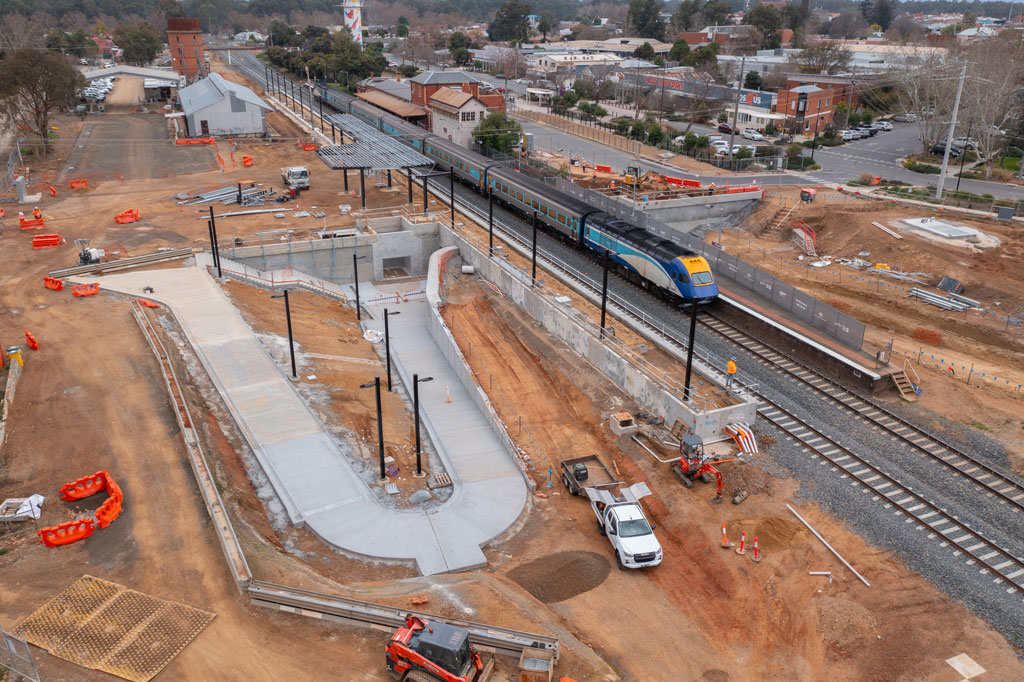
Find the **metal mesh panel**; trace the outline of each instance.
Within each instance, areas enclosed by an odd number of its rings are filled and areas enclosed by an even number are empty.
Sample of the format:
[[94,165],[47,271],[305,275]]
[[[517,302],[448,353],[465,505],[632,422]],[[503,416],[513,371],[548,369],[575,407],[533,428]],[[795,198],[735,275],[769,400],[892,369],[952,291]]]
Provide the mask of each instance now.
[[798,290],[794,289],[793,294],[793,304],[791,311],[802,319],[813,324],[814,307],[817,301],[812,297],[805,293]]

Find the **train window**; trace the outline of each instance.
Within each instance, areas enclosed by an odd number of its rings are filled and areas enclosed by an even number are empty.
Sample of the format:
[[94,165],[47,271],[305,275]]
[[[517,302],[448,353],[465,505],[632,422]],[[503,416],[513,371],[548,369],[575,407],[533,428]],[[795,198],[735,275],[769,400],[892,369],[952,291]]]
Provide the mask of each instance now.
[[533,199],[532,204],[532,208],[536,210],[537,209],[539,205],[537,201]]

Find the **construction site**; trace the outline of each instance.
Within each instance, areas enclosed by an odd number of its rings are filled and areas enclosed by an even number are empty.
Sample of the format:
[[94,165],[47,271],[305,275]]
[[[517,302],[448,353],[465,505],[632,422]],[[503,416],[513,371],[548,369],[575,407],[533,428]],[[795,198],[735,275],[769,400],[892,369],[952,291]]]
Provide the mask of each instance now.
[[411,680],[550,682],[808,680],[1024,680],[1024,576],[1022,411],[1024,288],[1018,273],[1024,250],[1020,222],[919,206],[837,188],[756,187],[734,177],[714,187],[608,169],[580,171],[553,187],[706,257],[721,295],[707,304],[667,299],[580,250],[508,208],[498,208],[423,153],[398,152],[344,119],[294,107],[259,78],[214,54],[212,68],[265,100],[270,138],[183,138],[161,113],[132,105],[139,83],[120,77],[103,116],[62,117],[53,153],[30,169],[27,201],[2,196],[0,306],[0,637],[0,680]]

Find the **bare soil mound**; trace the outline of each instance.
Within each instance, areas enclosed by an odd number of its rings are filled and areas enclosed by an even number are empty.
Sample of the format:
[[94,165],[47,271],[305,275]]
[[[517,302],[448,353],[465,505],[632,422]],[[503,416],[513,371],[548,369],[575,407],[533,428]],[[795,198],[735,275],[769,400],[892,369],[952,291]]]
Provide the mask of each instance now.
[[746,532],[747,542],[752,545],[754,537],[758,538],[759,547],[766,551],[776,551],[792,547],[800,543],[809,535],[802,525],[793,520],[779,517],[763,517],[751,519],[737,520],[727,523],[727,531],[731,539],[735,542],[740,536],[741,532]]
[[579,551],[575,552],[561,552],[537,559],[517,567],[508,574],[509,578],[520,585],[536,598],[545,603],[561,602],[598,587],[604,582],[610,571],[610,562],[605,556],[592,552]]
[[877,622],[871,612],[855,601],[833,597],[821,597],[814,600],[816,605],[823,638],[834,650],[843,651],[858,641],[875,634]]

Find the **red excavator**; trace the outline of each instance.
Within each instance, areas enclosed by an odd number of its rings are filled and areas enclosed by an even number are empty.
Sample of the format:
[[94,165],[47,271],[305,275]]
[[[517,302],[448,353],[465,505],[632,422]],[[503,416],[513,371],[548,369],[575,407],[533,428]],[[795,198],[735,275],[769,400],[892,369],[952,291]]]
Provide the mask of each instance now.
[[721,472],[713,465],[735,461],[735,458],[718,460],[708,459],[705,454],[703,441],[701,437],[695,434],[685,434],[682,439],[680,445],[680,459],[672,468],[674,474],[688,488],[692,487],[694,480],[698,479],[705,483],[710,483],[713,476],[717,483],[717,492],[712,501],[719,504],[722,500],[722,492],[723,488]]
[[484,658],[470,646],[468,631],[441,622],[429,623],[417,616],[410,614],[405,617],[405,625],[397,629],[386,647],[386,664],[389,672],[403,682],[487,682],[494,671],[494,657]]

